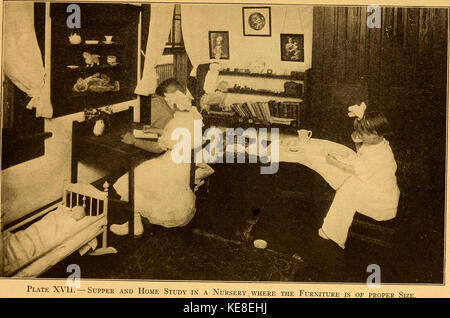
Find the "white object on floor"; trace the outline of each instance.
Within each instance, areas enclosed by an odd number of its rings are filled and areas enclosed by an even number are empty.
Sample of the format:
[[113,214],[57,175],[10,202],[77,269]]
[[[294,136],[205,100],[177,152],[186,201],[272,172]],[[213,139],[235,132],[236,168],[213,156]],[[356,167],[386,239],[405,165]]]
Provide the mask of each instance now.
[[258,239],[254,241],[254,246],[259,249],[265,249],[267,247],[267,243],[266,241],[261,239]]

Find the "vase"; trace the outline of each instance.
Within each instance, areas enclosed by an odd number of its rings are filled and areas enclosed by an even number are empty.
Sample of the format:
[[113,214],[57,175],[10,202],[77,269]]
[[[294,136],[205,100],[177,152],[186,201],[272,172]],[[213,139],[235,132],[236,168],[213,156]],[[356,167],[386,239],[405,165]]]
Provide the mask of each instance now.
[[105,124],[103,119],[100,119],[96,121],[94,126],[93,128],[93,132],[95,136],[100,136],[104,133],[105,129]]

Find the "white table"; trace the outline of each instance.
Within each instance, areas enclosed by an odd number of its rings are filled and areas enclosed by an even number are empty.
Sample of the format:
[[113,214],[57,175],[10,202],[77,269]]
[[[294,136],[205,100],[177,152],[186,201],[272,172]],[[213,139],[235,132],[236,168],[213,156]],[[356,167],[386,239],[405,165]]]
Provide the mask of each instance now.
[[293,152],[283,145],[285,141],[293,138],[297,138],[296,136],[280,134],[279,147],[279,162],[289,162],[298,163],[306,166],[320,174],[329,185],[335,190],[340,187],[345,180],[350,176],[350,174],[328,163],[325,158],[325,154],[328,153],[337,154],[351,158],[356,156],[356,153],[351,149],[345,146],[328,140],[312,138],[300,148],[299,152]]
[[[294,152],[290,151],[288,147],[283,145],[289,140],[297,138],[296,135],[281,133],[279,134],[278,161],[281,162],[288,162],[301,164],[315,171],[324,178],[325,181],[335,190],[339,188],[342,184],[350,175],[350,174],[328,163],[325,158],[325,153],[330,153],[345,156],[348,158],[353,158],[356,156],[356,152],[346,146],[328,140],[312,138],[302,146],[301,150]],[[267,155],[271,156],[272,148],[273,146],[271,138],[270,129],[267,129],[267,140],[271,140],[271,143],[267,150]],[[224,132],[226,128],[221,126],[214,126]],[[245,147],[248,154],[249,152],[249,147]]]

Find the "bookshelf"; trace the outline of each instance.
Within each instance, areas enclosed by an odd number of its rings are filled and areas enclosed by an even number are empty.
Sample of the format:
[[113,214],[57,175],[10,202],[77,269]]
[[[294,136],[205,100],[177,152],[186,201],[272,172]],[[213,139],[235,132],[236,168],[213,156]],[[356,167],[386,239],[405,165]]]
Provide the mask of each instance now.
[[[219,111],[212,114],[204,114],[204,120],[207,125],[224,125],[232,127],[244,127],[248,126],[257,127],[278,127],[284,129],[296,129],[307,126],[309,107],[308,98],[309,94],[307,88],[309,69],[305,72],[296,72],[295,76],[274,74],[258,73],[224,70],[219,73],[221,80],[229,81],[227,77],[236,79],[238,83],[234,82],[228,90],[225,104],[230,106],[235,113],[233,117],[225,113],[222,117]],[[294,94],[286,94],[284,91],[284,85],[287,81],[299,83],[300,89]],[[288,119],[293,119],[289,124]]]
[[238,76],[242,77],[259,78],[274,79],[278,79],[296,81],[304,81],[306,77],[306,73],[304,72],[299,72],[295,75],[297,76],[288,75],[284,75],[268,73],[258,73],[244,72],[238,71],[222,70],[224,71],[220,71],[219,75],[226,76]]
[[290,95],[282,92],[278,92],[266,90],[259,90],[240,88],[229,88],[228,93],[232,94],[249,95],[262,96],[277,97],[281,98],[294,99],[299,101],[303,101],[302,100],[299,96]]

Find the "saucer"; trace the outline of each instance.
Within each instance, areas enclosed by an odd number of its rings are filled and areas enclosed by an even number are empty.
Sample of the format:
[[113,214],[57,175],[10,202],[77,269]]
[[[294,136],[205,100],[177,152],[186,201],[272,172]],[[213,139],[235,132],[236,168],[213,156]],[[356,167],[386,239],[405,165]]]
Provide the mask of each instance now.
[[281,142],[282,147],[286,149],[287,151],[296,153],[304,151],[303,150],[303,148],[304,144],[301,144],[298,139],[298,137],[291,137],[293,138],[286,139]]
[[100,42],[97,40],[86,40],[85,43],[88,44],[92,44],[90,45],[94,44],[98,44]]
[[102,43],[110,45],[108,44],[113,44],[116,42],[112,41],[110,42],[106,41],[102,41]]

